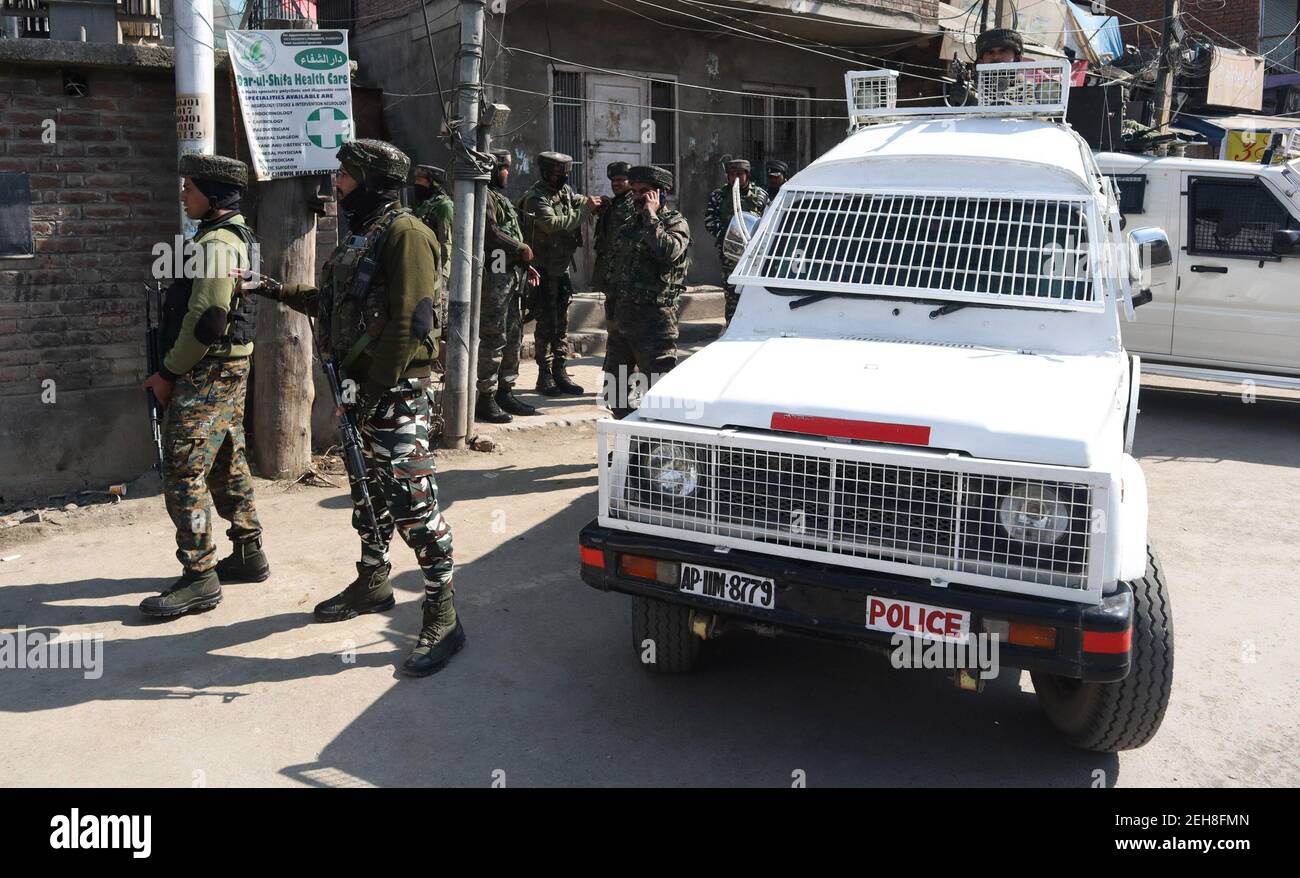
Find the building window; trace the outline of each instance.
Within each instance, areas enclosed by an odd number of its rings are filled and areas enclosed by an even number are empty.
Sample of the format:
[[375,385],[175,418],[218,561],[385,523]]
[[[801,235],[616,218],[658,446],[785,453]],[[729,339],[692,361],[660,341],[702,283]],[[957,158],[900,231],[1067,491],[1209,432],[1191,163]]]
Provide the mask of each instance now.
[[655,80],[650,83],[650,97],[651,115],[654,125],[655,138],[651,150],[651,164],[672,172],[676,180],[676,82]]
[[808,92],[758,93],[767,89],[762,86],[745,86],[756,93],[742,96],[742,135],[743,151],[740,157],[750,160],[753,168],[752,179],[766,180],[766,162],[774,160],[784,161],[794,174],[810,161],[811,147]]
[[550,148],[574,158],[571,180],[584,180],[585,154],[583,149],[584,133],[584,111],[582,73],[553,70],[552,91],[552,120],[553,142]]
[[1263,0],[1260,9],[1260,31],[1259,52],[1265,57],[1267,69],[1281,72],[1288,71],[1297,65],[1297,43],[1296,32],[1299,12],[1297,0]]
[[28,257],[34,254],[31,219],[31,193],[28,173],[0,173],[0,257]]
[[1192,178],[1189,189],[1189,211],[1192,229],[1188,252],[1212,255],[1256,258],[1274,255],[1273,235],[1277,230],[1297,227],[1288,212],[1264,186],[1254,181],[1206,178]]

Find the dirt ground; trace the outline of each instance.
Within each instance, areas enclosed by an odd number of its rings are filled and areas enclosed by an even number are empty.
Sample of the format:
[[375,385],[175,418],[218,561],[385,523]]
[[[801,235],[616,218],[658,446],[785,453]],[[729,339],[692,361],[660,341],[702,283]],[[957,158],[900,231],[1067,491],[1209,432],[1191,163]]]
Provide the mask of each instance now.
[[454,529],[459,602],[469,637],[467,649],[436,677],[413,681],[395,673],[419,629],[420,576],[409,551],[397,546],[392,557],[399,603],[392,611],[330,626],[313,624],[310,609],[351,578],[356,549],[343,488],[259,483],[257,497],[274,574],[265,584],[227,586],[223,603],[210,612],[161,623],[142,618],[135,605],[176,576],[171,527],[158,496],[50,514],[48,521],[0,529],[0,633],[40,629],[103,637],[103,675],[90,680],[79,670],[0,669],[0,783],[8,785],[579,785],[788,786],[795,771],[815,785],[1095,785],[1152,786],[1283,786],[1300,784],[1297,626],[1300,616],[1295,576],[1300,563],[1300,401],[1292,395],[1246,403],[1234,392],[1212,392],[1171,381],[1152,381],[1144,390],[1136,450],[1150,483],[1152,536],[1170,582],[1176,637],[1175,689],[1163,729],[1147,747],[1113,757],[1078,752],[1061,745],[1038,712],[1027,675],[1005,675],[979,696],[956,691],[937,671],[893,671],[880,656],[818,643],[738,637],[712,642],[698,671],[672,679],[642,672],[631,647],[629,598],[590,590],[578,579],[576,534],[595,513],[594,406],[577,399],[542,419],[549,427],[497,432],[497,451],[444,453],[439,459],[441,499]]

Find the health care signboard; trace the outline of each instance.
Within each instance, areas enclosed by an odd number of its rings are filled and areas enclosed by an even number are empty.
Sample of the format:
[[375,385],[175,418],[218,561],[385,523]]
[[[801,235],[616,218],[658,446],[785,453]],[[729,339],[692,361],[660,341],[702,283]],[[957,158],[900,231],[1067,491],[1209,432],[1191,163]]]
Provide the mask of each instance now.
[[341,145],[354,136],[347,34],[344,30],[230,30],[226,34],[255,175],[258,180],[328,173],[339,166],[335,156]]

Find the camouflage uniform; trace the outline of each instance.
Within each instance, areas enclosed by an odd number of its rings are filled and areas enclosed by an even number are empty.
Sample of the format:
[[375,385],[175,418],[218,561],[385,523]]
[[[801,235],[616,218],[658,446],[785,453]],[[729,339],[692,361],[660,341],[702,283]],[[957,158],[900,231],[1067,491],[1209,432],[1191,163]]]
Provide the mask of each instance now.
[[[710,193],[705,212],[705,228],[714,238],[723,271],[723,280],[725,289],[726,319],[729,324],[734,313],[739,297],[734,286],[726,282],[727,277],[735,267],[735,263],[723,254],[723,242],[734,212],[731,185],[724,185]],[[761,215],[769,203],[768,193],[751,180],[741,191],[741,207],[743,211]],[[749,171],[749,163],[741,159],[728,163],[728,170],[744,165],[740,169]]]
[[489,198],[485,223],[485,264],[480,311],[479,349],[477,366],[478,390],[481,395],[495,394],[500,387],[508,393],[518,379],[522,333],[522,317],[520,305],[521,270],[525,264],[522,260],[524,245],[516,209],[501,189],[490,185],[487,190]]
[[[352,524],[362,539],[358,578],[342,593],[316,606],[317,620],[336,621],[392,607],[394,600],[389,582],[389,545],[394,529],[414,552],[425,581],[424,624],[417,646],[404,668],[419,675],[436,671],[465,640],[452,603],[452,533],[438,506],[433,456],[429,444],[431,367],[437,344],[436,302],[441,248],[433,233],[398,202],[398,191],[410,161],[398,149],[381,141],[363,140],[346,143],[338,154],[345,170],[362,184],[339,203],[349,213],[350,231],[323,267],[320,287],[286,286],[277,296],[283,303],[316,317],[316,343],[322,354],[341,366],[343,379],[359,389],[356,403],[350,407],[360,435],[368,485],[379,529],[371,528],[358,484],[351,485],[354,504]],[[455,646],[428,662],[429,651],[455,637]]]
[[[162,306],[159,347],[162,358],[158,371],[148,382],[171,383],[170,396],[161,431],[163,492],[167,511],[176,529],[177,557],[185,572],[166,592],[143,600],[139,609],[150,616],[173,616],[213,606],[222,600],[221,581],[264,581],[270,574],[261,546],[262,529],[255,508],[251,476],[246,457],[243,420],[255,319],[254,300],[237,286],[230,272],[249,268],[248,245],[255,239],[239,213],[239,201],[247,182],[247,167],[240,161],[218,156],[189,154],[182,157],[178,170],[209,203],[193,243],[202,258],[200,273],[177,278],[168,289]],[[217,562],[211,506],[230,524],[226,532],[236,547],[231,556]]]
[[[534,250],[534,266],[542,277],[536,295],[535,358],[543,374],[562,370],[564,363],[571,355],[567,334],[567,313],[573,290],[568,268],[574,253],[582,244],[581,225],[591,214],[584,197],[575,192],[566,184],[556,190],[544,178],[534,183],[517,205],[525,241]],[[550,156],[552,162],[571,163],[570,157],[555,153],[544,153],[539,156],[539,168],[543,157]]]
[[[603,203],[599,211],[593,234],[596,257],[593,270],[592,283],[593,288],[600,291],[607,291],[608,279],[609,259],[614,237],[624,223],[634,213],[633,194],[629,189]],[[607,175],[611,180],[617,176],[626,176],[630,167],[626,162],[614,162],[607,167]]]
[[[453,242],[454,203],[451,197],[444,189],[445,177],[443,170],[431,165],[418,165],[415,174],[426,177],[431,183],[432,194],[412,209],[413,214],[433,231],[441,247],[440,273],[445,291],[448,287],[452,262]],[[448,298],[445,294],[439,297],[439,325],[445,327],[447,322],[447,304]]]
[[[610,284],[606,299],[607,349],[604,363],[605,387],[612,397],[605,402],[619,419],[629,414],[629,377],[633,366],[643,374],[646,388],[675,365],[678,334],[678,304],[689,268],[690,226],[677,210],[662,204],[654,217],[638,211],[624,222],[614,239],[610,257]],[[629,181],[653,182],[662,192],[671,186],[672,176],[662,169],[640,166],[630,170]]]

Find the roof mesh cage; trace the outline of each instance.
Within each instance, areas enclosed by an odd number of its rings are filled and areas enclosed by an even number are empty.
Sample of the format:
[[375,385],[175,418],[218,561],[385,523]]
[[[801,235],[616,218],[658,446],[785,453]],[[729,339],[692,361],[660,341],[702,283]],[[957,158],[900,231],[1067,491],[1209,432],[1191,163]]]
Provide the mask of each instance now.
[[849,109],[850,124],[854,127],[866,124],[873,111],[892,110],[897,106],[897,85],[899,72],[891,70],[873,70],[871,71],[850,71],[845,74],[846,92]]
[[[977,115],[1063,118],[1067,110],[1071,71],[1069,61],[1035,61],[977,65],[975,87],[968,93],[957,86],[949,86],[946,96],[916,99],[917,103],[902,107],[897,106],[897,72],[885,70],[873,71],[853,71],[846,74],[847,103],[851,129],[874,122],[891,121],[912,117]],[[955,105],[954,94],[962,94],[963,105]]]
[[837,191],[786,184],[729,280],[732,284],[754,284],[768,288],[932,298],[1051,309],[1092,310],[1102,306],[1089,272],[1090,242],[1087,199],[999,197],[956,192],[924,194],[882,190]]

